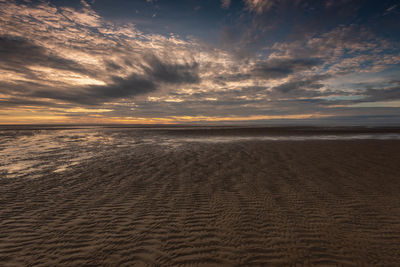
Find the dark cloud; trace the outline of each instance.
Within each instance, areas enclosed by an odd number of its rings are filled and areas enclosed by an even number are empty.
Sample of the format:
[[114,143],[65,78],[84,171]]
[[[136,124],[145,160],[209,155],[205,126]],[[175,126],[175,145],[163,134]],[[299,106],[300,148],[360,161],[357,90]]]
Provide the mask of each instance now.
[[154,81],[174,84],[191,83],[197,83],[201,81],[198,74],[198,63],[186,63],[180,64],[172,63],[174,64],[163,62],[157,57],[153,55],[148,55],[144,58],[147,64],[142,67],[150,79]]
[[297,72],[303,71],[322,64],[324,62],[318,58],[291,58],[289,59],[273,59],[262,61],[258,61],[252,68],[249,73],[240,73],[220,75],[214,78],[214,82],[221,84],[228,82],[236,82],[255,78],[264,79],[275,79],[284,78],[288,76]]
[[15,71],[20,73],[23,72],[33,75],[27,67],[31,65],[41,66],[84,73],[88,73],[85,69],[77,63],[71,60],[65,59],[52,53],[44,48],[24,38],[12,36],[0,36],[0,67],[3,69]]
[[252,75],[248,73],[236,73],[234,74],[229,74],[219,75],[215,77],[213,81],[219,84],[224,84],[227,82],[236,82],[251,79],[252,77]]
[[104,62],[107,70],[110,71],[117,71],[123,69],[121,68],[123,67],[118,64],[114,62],[109,60],[105,60]]
[[400,86],[396,86],[398,87],[394,87],[385,89],[372,89],[370,88],[365,91],[364,94],[367,97],[362,101],[369,101],[367,102],[378,101],[385,101],[396,100],[400,100]]
[[[317,75],[306,78],[300,79],[293,79],[290,81],[281,85],[272,88],[272,90],[278,92],[286,94],[291,92],[296,91],[303,89],[319,89],[323,87],[323,84],[319,82],[321,81],[330,78],[330,75]],[[312,90],[307,90],[310,91]]]
[[61,107],[65,108],[65,105],[59,105],[55,103],[44,101],[28,99],[29,98],[25,98],[11,97],[13,98],[9,98],[6,100],[0,100],[0,107],[6,108],[10,107],[27,106],[46,107]]
[[113,99],[124,98],[149,93],[157,90],[164,83],[173,84],[198,83],[200,80],[198,73],[198,63],[190,63],[179,64],[165,63],[154,55],[145,57],[145,62],[142,66],[144,74],[133,73],[125,78],[114,76],[110,84],[102,86],[97,85],[71,90],[56,91],[54,90],[49,91],[47,90],[36,91],[31,95],[35,97],[56,99],[79,104],[90,105],[95,105],[109,101]]
[[321,60],[317,58],[310,58],[306,59],[273,59],[266,61],[262,61],[257,63],[251,72],[253,76],[266,79],[271,79],[282,78],[286,77],[295,72],[304,70],[309,69],[315,66],[322,64]]
[[[34,82],[29,82],[21,81],[17,84],[8,83],[4,81],[0,83],[0,92],[11,94],[18,91],[21,96],[27,95],[42,98],[58,99],[63,101],[88,105],[93,105],[109,101],[111,99],[128,97],[152,92],[159,88],[163,83],[176,85],[190,83],[200,83],[200,78],[198,72],[198,63],[172,63],[166,62],[153,55],[145,55],[142,61],[139,65],[143,70],[143,74],[133,73],[125,78],[114,76],[110,84],[103,86],[94,85],[81,88],[73,88],[67,89],[56,82],[52,85],[53,89],[43,89],[44,86]],[[12,36],[0,36],[0,69],[10,70],[37,80],[36,74],[29,67],[30,65],[47,67],[55,69],[72,71],[85,74],[90,75],[90,71],[85,69],[74,61],[66,59],[53,54],[46,49],[24,38]],[[108,71],[113,72],[125,69],[127,65],[133,66],[131,61],[125,59],[123,66],[111,60],[104,60],[105,66]]]
[[18,83],[15,83],[7,81],[0,81],[0,93],[12,96],[13,95],[17,96],[20,95],[25,95],[34,90],[40,89],[43,90],[47,87],[37,82],[33,81],[18,81]]
[[50,90],[52,91],[40,91],[34,92],[32,96],[36,97],[62,100],[68,102],[77,103],[87,105],[96,105],[103,102],[106,102],[112,99],[121,98],[142,94],[154,91],[157,87],[155,83],[145,77],[135,74],[133,74],[123,80],[123,78],[115,77],[112,84],[103,86],[91,86],[77,90],[61,91]]

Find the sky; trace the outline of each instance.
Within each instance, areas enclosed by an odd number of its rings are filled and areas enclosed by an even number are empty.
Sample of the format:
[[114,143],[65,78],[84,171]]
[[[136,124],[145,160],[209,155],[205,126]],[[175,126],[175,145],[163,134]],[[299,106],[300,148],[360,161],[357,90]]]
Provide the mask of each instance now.
[[57,0],[53,1],[17,0],[0,0],[0,124],[101,124],[105,123],[154,124],[210,123],[217,124],[268,123],[358,125],[400,125],[400,0],[188,0]]

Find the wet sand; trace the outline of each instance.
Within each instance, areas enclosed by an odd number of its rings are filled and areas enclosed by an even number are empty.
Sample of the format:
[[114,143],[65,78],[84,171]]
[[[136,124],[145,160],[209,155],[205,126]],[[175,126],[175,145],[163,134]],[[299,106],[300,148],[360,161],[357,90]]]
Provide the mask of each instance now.
[[133,147],[129,146],[119,147],[60,172],[46,172],[31,180],[27,174],[22,177],[0,177],[0,266],[149,266],[284,265],[363,266],[367,265],[396,266],[400,261],[400,140],[338,140],[280,141],[251,140],[230,142],[187,142],[183,144],[166,146],[154,143]]

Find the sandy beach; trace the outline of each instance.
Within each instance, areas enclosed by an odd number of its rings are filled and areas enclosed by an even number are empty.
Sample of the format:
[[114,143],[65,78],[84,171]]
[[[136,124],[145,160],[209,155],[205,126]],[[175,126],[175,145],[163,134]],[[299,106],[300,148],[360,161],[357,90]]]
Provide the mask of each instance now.
[[[193,134],[187,131],[176,134],[167,133],[169,141],[161,143],[146,131],[134,135],[128,130],[114,129],[112,133],[97,132],[85,141],[74,132],[71,138],[70,154],[56,154],[66,150],[55,143],[41,152],[39,156],[30,152],[32,157],[47,164],[32,163],[26,173],[11,164],[24,156],[23,140],[32,140],[25,147],[34,147],[33,143],[49,133],[43,130],[30,135],[22,134],[17,138],[14,133],[6,132],[2,137],[3,162],[11,157],[11,148],[18,153],[0,173],[0,266],[244,266],[255,265],[274,266],[278,265],[363,266],[396,266],[400,261],[400,140],[353,139],[349,140],[279,140],[242,139],[210,142],[193,140]],[[128,139],[137,140],[139,136],[157,141],[127,144]],[[205,132],[196,132],[197,137],[209,138]],[[73,160],[72,154],[84,155],[77,161]],[[176,136],[188,138],[185,142],[179,141]],[[243,131],[235,136],[247,136]],[[10,145],[17,140],[19,145]]]

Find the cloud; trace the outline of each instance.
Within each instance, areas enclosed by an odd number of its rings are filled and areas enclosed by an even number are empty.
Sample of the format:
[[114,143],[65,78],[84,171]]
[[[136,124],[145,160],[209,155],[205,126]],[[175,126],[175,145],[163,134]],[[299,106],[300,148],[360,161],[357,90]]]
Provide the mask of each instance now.
[[362,1],[356,0],[337,0],[333,1],[305,0],[245,0],[245,9],[255,16],[253,21],[258,28],[269,28],[271,29],[277,26],[281,23],[290,23],[292,27],[284,29],[290,34],[296,34],[293,30],[300,31],[303,35],[306,31],[314,33],[315,30],[325,30],[335,24],[348,24],[358,15],[358,11],[362,6]]
[[312,68],[320,65],[324,62],[318,58],[273,58],[266,60],[258,60],[251,64],[251,68],[247,71],[237,72],[233,74],[225,74],[214,77],[214,81],[220,84],[224,84],[227,82],[237,82],[245,80],[258,79],[266,80],[275,79],[280,79],[285,78],[293,74],[312,69]]
[[43,66],[63,70],[67,70],[86,73],[83,67],[78,64],[77,62],[63,58],[57,55],[52,54],[43,47],[39,46],[28,40],[17,36],[9,36],[0,36],[0,68],[8,70],[13,70],[19,72],[30,72],[28,67],[33,65],[38,66]]
[[[104,60],[104,64],[105,64],[107,70],[110,71],[117,71],[122,69],[124,68],[120,65],[116,63],[111,60]],[[129,65],[132,63],[128,62],[123,62],[127,65]]]
[[145,57],[145,62],[148,63],[142,67],[151,80],[156,81],[175,84],[190,83],[198,83],[200,80],[198,73],[198,62],[186,63],[181,64],[175,63],[171,64],[171,63],[162,62],[160,59],[153,55],[149,55]]
[[286,77],[295,72],[310,69],[315,66],[322,64],[321,60],[317,58],[294,58],[292,59],[272,59],[265,61],[261,61],[256,63],[251,72],[254,76],[265,79],[271,79],[282,78]]
[[217,76],[216,75],[213,79],[213,83],[214,82],[221,85],[225,85],[226,82],[239,82],[244,80],[248,80],[252,78],[252,75],[249,73],[237,73],[233,74],[225,74]]
[[142,94],[156,90],[156,85],[151,81],[135,74],[123,79],[116,76],[112,84],[103,86],[93,86],[82,88],[78,90],[58,91],[51,90],[37,91],[30,96],[35,97],[61,100],[63,101],[86,105],[96,105],[116,98],[120,98]]
[[395,11],[398,6],[400,5],[396,4],[395,4],[391,6],[386,9],[384,15],[386,15],[392,12],[395,13],[400,13]]
[[272,90],[280,93],[284,93],[285,94],[304,89],[313,89],[311,90],[306,90],[309,92],[320,92],[315,90],[323,87],[325,86],[319,82],[330,77],[329,75],[315,75],[317,76],[308,77],[304,79],[294,79],[288,82],[282,84],[278,86],[272,88]]
[[246,4],[248,9],[259,14],[268,11],[280,2],[279,0],[245,0],[245,4]]
[[327,66],[326,71],[333,75],[342,75],[350,73],[365,71],[376,71],[381,70],[389,66],[400,62],[398,43],[389,41],[378,37],[371,31],[363,27],[352,24],[348,26],[339,26],[327,32],[303,40],[288,42],[276,42],[270,49],[272,57],[278,57],[295,58],[300,57],[304,58],[315,57],[319,58],[324,63],[320,66]]
[[24,98],[12,97],[5,100],[0,99],[0,107],[3,108],[16,107],[23,106],[27,106],[46,107],[65,107],[52,102],[51,102],[40,100],[36,100],[28,98]]
[[221,0],[221,7],[224,9],[228,9],[230,7],[231,1],[232,0]]
[[400,86],[395,86],[397,87],[391,87],[383,89],[377,89],[369,88],[363,93],[366,97],[366,98],[362,100],[366,102],[379,101],[388,101],[399,100],[400,98]]
[[[236,116],[280,116],[302,114],[342,115],[351,114],[357,116],[362,113],[358,108],[349,106],[359,103],[399,99],[398,83],[389,84],[380,72],[400,62],[398,41],[385,39],[366,26],[348,23],[335,24],[342,19],[342,14],[332,15],[341,10],[345,12],[358,11],[359,1],[257,0],[247,0],[245,9],[236,17],[228,17],[234,24],[224,28],[223,44],[217,45],[189,37],[181,38],[177,34],[163,35],[149,32],[143,33],[132,23],[114,23],[106,20],[97,13],[85,2],[76,8],[54,5],[48,2],[0,1],[0,106],[8,112],[33,109],[44,111],[52,109],[79,110],[74,116],[85,114],[88,107],[97,110],[112,110],[101,116],[122,117],[160,118],[175,116],[209,117]],[[372,78],[363,84],[356,84],[360,72]],[[221,8],[230,8],[230,1],[221,1]],[[386,116],[393,112],[393,108],[384,110]]]
[[53,91],[43,90],[34,92],[31,96],[35,97],[55,99],[75,103],[86,105],[97,105],[114,99],[130,97],[138,95],[145,94],[156,91],[163,83],[179,85],[179,84],[198,83],[200,80],[197,72],[198,68],[197,63],[186,63],[182,64],[176,63],[167,63],[162,61],[157,57],[153,55],[145,55],[142,67],[142,74],[136,73],[132,73],[128,76],[123,78],[116,76],[112,77],[112,83],[105,85],[95,85],[81,88],[59,91]]
[[153,34],[144,35],[130,24],[120,26],[104,21],[86,2],[79,11],[68,7],[55,7],[45,3],[35,4],[21,4],[11,1],[0,3],[0,20],[4,26],[0,31],[0,64],[2,84],[0,84],[0,92],[7,94],[5,99],[16,94],[20,97],[31,97],[45,99],[56,99],[68,103],[91,105],[98,105],[111,100],[144,94],[155,91],[169,85],[195,84],[200,82],[199,64],[192,56],[195,46],[174,36],[167,37]]

